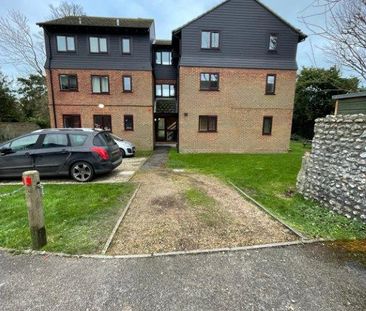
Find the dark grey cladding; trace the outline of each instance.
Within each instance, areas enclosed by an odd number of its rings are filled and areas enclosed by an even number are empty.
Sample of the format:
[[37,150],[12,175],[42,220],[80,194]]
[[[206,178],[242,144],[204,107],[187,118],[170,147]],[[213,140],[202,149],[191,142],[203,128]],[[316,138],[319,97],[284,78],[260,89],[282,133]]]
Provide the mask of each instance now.
[[[296,60],[297,43],[304,39],[305,35],[288,24],[270,11],[254,0],[229,0],[208,13],[203,15],[190,23],[173,32],[179,42],[174,45],[180,47],[180,65],[187,66],[226,67],[243,68],[284,69],[297,69]],[[201,50],[201,31],[204,30],[220,31],[220,50]],[[278,48],[277,53],[268,53],[269,39],[269,35],[275,32],[278,36]]]

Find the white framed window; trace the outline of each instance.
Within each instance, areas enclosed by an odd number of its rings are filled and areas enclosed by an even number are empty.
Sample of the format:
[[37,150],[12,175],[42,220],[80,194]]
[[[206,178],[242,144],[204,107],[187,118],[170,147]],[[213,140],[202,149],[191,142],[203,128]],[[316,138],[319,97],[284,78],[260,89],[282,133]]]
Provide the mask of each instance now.
[[122,39],[122,53],[125,54],[131,54],[131,38],[127,37],[123,38]]
[[90,53],[107,53],[108,51],[107,42],[107,38],[105,37],[90,37],[89,40]]
[[156,64],[165,65],[172,65],[172,53],[168,51],[157,51],[156,54]]
[[68,36],[58,35],[56,36],[57,50],[59,52],[75,52],[75,37],[73,36]]
[[220,33],[217,31],[202,31],[201,34],[201,48],[204,49],[219,49],[220,45]]

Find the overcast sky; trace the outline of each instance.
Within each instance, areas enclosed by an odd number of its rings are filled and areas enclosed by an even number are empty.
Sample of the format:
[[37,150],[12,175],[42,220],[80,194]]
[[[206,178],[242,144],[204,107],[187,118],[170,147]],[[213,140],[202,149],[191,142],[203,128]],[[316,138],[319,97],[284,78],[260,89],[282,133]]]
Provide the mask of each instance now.
[[[88,15],[95,16],[128,17],[155,18],[156,34],[157,38],[164,39],[170,39],[172,30],[182,25],[188,21],[201,14],[221,2],[223,0],[80,0],[75,2],[81,4]],[[7,11],[12,9],[19,10],[28,17],[35,30],[37,30],[36,22],[47,20],[49,16],[49,4],[57,5],[60,1],[52,0],[1,0],[0,12],[0,16],[6,15]],[[307,28],[300,22],[299,17],[305,14],[302,11],[314,0],[260,0],[266,5],[293,25],[307,34]],[[315,37],[310,37],[304,42],[299,44],[297,59],[299,67],[306,66],[315,66],[328,67],[331,65],[325,58],[323,54],[317,47],[322,45],[321,41]],[[13,78],[18,74],[11,66],[2,64],[0,69]],[[312,54],[312,47],[313,47],[315,58],[315,63]],[[305,13],[311,13],[308,9]]]

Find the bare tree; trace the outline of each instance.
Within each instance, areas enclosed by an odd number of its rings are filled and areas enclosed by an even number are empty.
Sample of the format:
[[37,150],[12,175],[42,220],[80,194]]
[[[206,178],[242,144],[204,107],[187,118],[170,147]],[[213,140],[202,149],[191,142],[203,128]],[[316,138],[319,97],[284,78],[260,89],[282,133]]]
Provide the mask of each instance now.
[[54,19],[60,18],[68,16],[78,16],[85,15],[85,12],[82,6],[78,4],[65,1],[63,1],[57,6],[53,6],[51,3],[49,6],[51,14],[51,18]]
[[0,17],[0,56],[3,64],[12,64],[18,68],[21,67],[25,67],[30,72],[36,72],[41,75],[43,75],[43,68],[45,57],[44,45],[40,37],[36,34],[32,33],[27,17],[17,11],[9,11],[7,16],[3,17]]
[[[12,64],[19,70],[25,71],[29,74],[35,72],[43,76],[44,74],[43,66],[46,58],[44,44],[44,40],[43,36],[40,32],[32,31],[28,18],[19,11],[11,10],[6,16],[0,17],[0,64]],[[81,5],[64,1],[57,6],[50,5],[51,17],[54,18],[58,18],[71,15],[84,15],[85,13]]]
[[[366,0],[316,0],[302,12],[305,14],[301,19],[313,35],[318,35],[325,39],[329,43],[322,47],[331,61],[336,61],[340,64],[358,73],[362,78],[366,80]],[[306,15],[305,11],[312,11],[312,14]]]

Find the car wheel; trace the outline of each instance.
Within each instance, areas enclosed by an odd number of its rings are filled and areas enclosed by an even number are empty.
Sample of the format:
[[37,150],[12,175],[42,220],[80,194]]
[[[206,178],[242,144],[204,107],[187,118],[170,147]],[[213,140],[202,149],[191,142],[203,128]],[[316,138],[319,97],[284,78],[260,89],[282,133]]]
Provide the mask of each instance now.
[[122,152],[122,157],[125,158],[126,156],[126,155],[125,151],[121,148],[120,147],[121,154]]
[[80,161],[73,164],[70,170],[71,177],[75,180],[79,182],[87,182],[92,180],[94,176],[94,172],[93,168],[89,163]]

